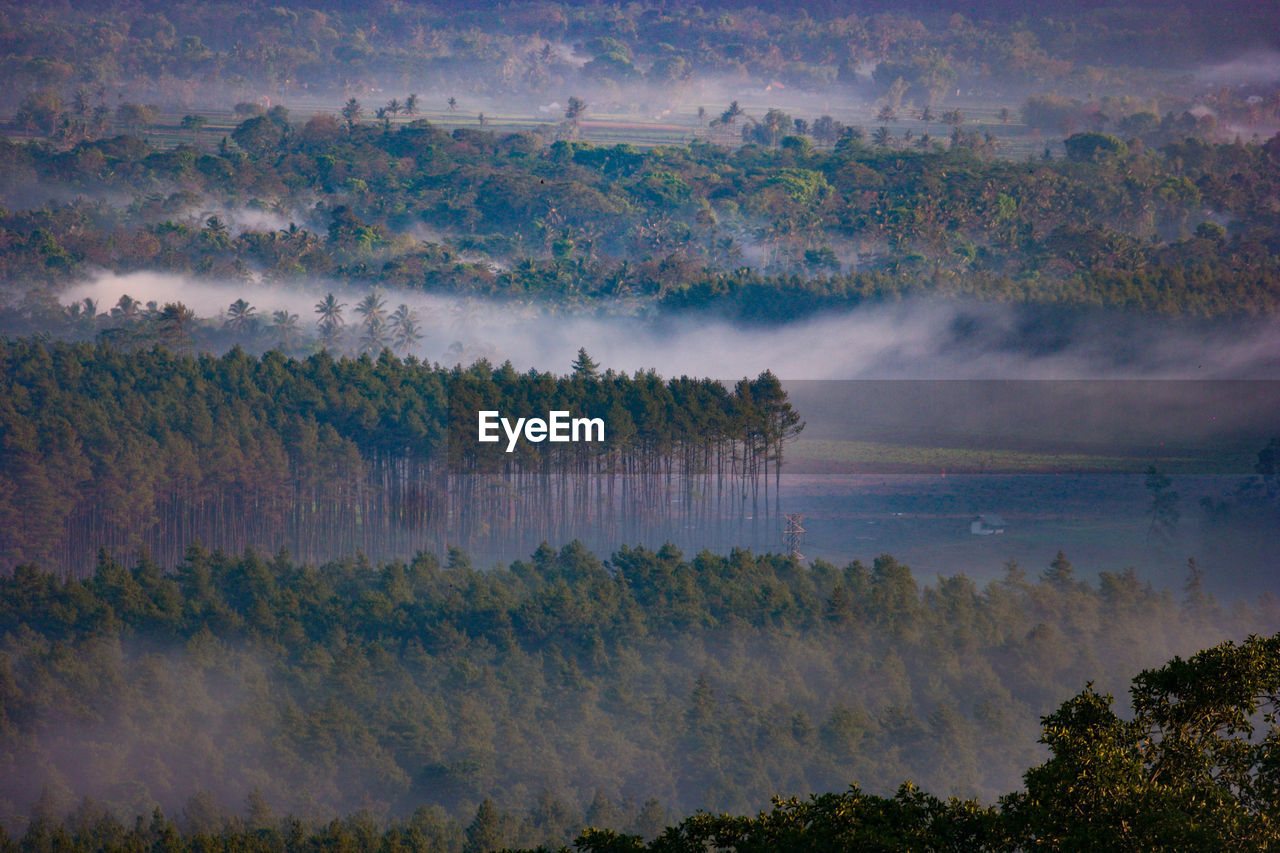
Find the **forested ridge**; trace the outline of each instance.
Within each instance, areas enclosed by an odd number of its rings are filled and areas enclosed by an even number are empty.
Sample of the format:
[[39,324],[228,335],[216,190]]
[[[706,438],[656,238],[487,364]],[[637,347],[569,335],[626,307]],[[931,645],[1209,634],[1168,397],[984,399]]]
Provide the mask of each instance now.
[[115,2],[61,3],[35,9],[17,1],[0,5],[0,54],[15,85],[0,102],[12,108],[29,90],[67,85],[121,87],[134,101],[192,106],[213,83],[241,101],[264,90],[277,100],[308,91],[364,90],[407,77],[460,96],[463,111],[477,98],[522,95],[559,96],[566,86],[590,84],[606,91],[644,82],[655,89],[652,99],[680,94],[694,79],[719,78],[754,86],[776,82],[807,92],[841,87],[886,93],[898,78],[905,82],[897,96],[937,102],[955,88],[1021,92],[1033,87],[1063,90],[1086,85],[1105,92],[1152,79],[1152,72],[1229,59],[1242,47],[1265,44],[1272,11],[1253,3],[1191,1],[1152,7],[1092,3],[945,5],[922,2],[807,3],[803,15],[787,4],[720,2],[690,6],[658,2],[620,4],[559,2],[486,4],[469,2],[401,5],[313,2],[284,7],[234,1],[135,5]]
[[[730,150],[707,144],[642,150],[461,129],[448,133],[422,120],[391,129],[363,126],[347,129],[323,115],[298,126],[281,117],[249,119],[231,137],[240,142],[220,153],[189,146],[163,152],[132,136],[85,142],[63,152],[7,141],[0,148],[11,208],[0,215],[0,279],[8,293],[8,324],[31,323],[89,335],[136,320],[126,306],[78,306],[69,321],[48,290],[98,271],[161,270],[235,281],[261,277],[280,282],[333,278],[358,288],[393,287],[564,302],[631,300],[674,308],[716,306],[757,318],[785,319],[821,309],[914,295],[962,296],[1002,301],[1119,307],[1182,315],[1269,314],[1276,306],[1275,202],[1280,173],[1277,142],[1213,144],[1191,139],[1137,152],[1107,134],[1077,134],[1067,159],[1021,163],[989,158],[961,145],[946,152],[890,149],[846,135],[834,150],[819,150],[797,135],[781,147],[753,146]],[[290,225],[278,230],[229,226],[220,215],[192,216],[219,206],[258,210]],[[78,199],[42,205],[19,200],[58,189]],[[133,204],[107,203],[102,194],[125,193]]]
[[[777,321],[864,303],[927,296],[1201,316],[1273,314],[1277,303],[1276,225],[1279,104],[1265,52],[1239,57],[1274,28],[1275,10],[1256,4],[1146,8],[1101,4],[956,11],[917,4],[828,4],[811,9],[550,3],[493,13],[470,4],[278,7],[224,2],[138,7],[99,2],[50,13],[19,3],[0,4],[0,63],[15,83],[0,95],[14,107],[13,138],[0,138],[0,329],[150,342],[165,302],[60,305],[65,286],[113,272],[161,271],[245,285],[238,307],[204,321],[255,352],[272,345],[303,351],[308,317],[250,312],[256,285],[327,282],[358,291],[394,288],[635,311],[709,309],[755,320]],[[599,111],[603,125],[656,122],[676,134],[647,147],[582,142],[581,130]],[[371,324],[349,349],[412,351],[418,325],[406,308],[398,323]],[[340,341],[331,318],[318,332],[332,350]]]
[[[664,523],[714,525],[725,518],[771,514],[786,443],[804,426],[770,373],[727,387],[713,380],[600,371],[584,352],[570,375],[515,371],[509,364],[446,368],[394,356],[333,359],[326,351],[299,361],[272,351],[257,359],[237,349],[222,357],[182,355],[160,348],[125,352],[107,345],[66,345],[27,340],[0,344],[0,565],[38,560],[74,573],[87,571],[99,546],[120,554],[142,549],[170,563],[194,540],[238,551],[251,544],[272,551],[283,546],[313,562],[360,551],[378,559],[528,537],[596,535],[627,542]],[[559,410],[604,421],[604,442],[550,443],[477,443],[478,413],[493,409],[514,420]]]
[[[1126,570],[1083,583],[1061,553],[1034,580],[1016,565],[982,590],[961,575],[923,586],[891,556],[837,567],[745,552],[684,556],[674,549],[622,548],[605,562],[576,544],[479,572],[456,550],[444,567],[432,555],[380,564],[354,558],[316,566],[250,552],[237,556],[194,546],[168,571],[146,557],[127,567],[104,553],[92,577],[67,580],[28,565],[0,579],[0,798],[10,830],[30,812],[29,849],[44,849],[62,818],[91,845],[178,831],[158,815],[132,832],[103,813],[148,815],[159,805],[187,834],[231,833],[237,844],[334,843],[376,845],[383,819],[403,819],[417,849],[491,849],[505,845],[566,844],[587,824],[651,837],[692,809],[753,811],[773,794],[844,791],[851,782],[883,797],[908,778],[932,794],[983,798],[1022,789],[1018,775],[1039,761],[1036,720],[1089,681],[1119,689],[1132,674],[1174,655],[1280,625],[1274,598],[1224,609],[1202,591],[1194,564],[1182,595],[1152,589]],[[1088,691],[1061,709],[1044,736],[1058,755],[1004,811],[1039,821],[1073,820],[1065,793],[1039,796],[1078,777],[1068,762],[1101,760],[1104,773],[1138,786],[1142,729],[1109,722],[1100,692]],[[802,826],[862,819],[918,839],[929,823],[946,838],[992,828],[989,806],[944,802],[908,788],[893,801],[853,793],[780,812],[811,815]],[[1134,710],[1155,715],[1160,691],[1203,677],[1212,702],[1240,701],[1274,670],[1275,651],[1260,645],[1247,660],[1179,669],[1134,695]],[[1107,809],[1181,832],[1178,782],[1163,781],[1145,794],[1096,805],[1099,823],[1076,828],[1107,838]],[[1207,815],[1244,814],[1271,795],[1261,779],[1254,800],[1199,796]],[[684,825],[684,835],[754,832],[750,823],[718,823],[707,816]],[[1247,774],[1250,758],[1230,750],[1205,753]],[[1082,741],[1053,733],[1099,726]],[[312,823],[365,808],[352,822]],[[1257,838],[1266,825],[1244,823],[1241,838]],[[1214,714],[1212,729],[1235,718]]]

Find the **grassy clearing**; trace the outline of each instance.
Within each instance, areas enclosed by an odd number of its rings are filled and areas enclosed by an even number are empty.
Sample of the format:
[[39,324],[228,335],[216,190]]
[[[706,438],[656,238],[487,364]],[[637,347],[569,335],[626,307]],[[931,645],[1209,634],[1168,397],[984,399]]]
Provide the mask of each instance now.
[[[631,144],[641,148],[666,145],[681,146],[699,138],[730,147],[741,144],[741,126],[764,116],[771,102],[743,103],[746,113],[739,123],[714,131],[707,126],[724,105],[707,104],[705,116],[698,117],[695,106],[684,104],[655,115],[590,111],[580,124],[578,139],[601,145]],[[849,125],[860,126],[868,135],[885,125],[894,137],[893,148],[917,150],[915,142],[923,132],[945,145],[952,129],[936,118],[929,122],[920,121],[908,111],[888,122],[877,119],[873,105],[860,104],[844,106],[833,105],[816,112],[814,107],[791,106],[789,114],[812,121],[822,111]],[[436,108],[420,109],[414,116],[400,115],[388,119],[392,128],[423,118],[448,131],[459,128],[480,129],[502,133],[552,129],[562,118],[561,113],[484,112],[467,106],[451,111]],[[182,112],[163,112],[141,133],[155,146],[168,149],[184,143],[211,150],[223,136],[228,136],[242,119],[229,110],[197,108],[190,111],[205,116],[209,123],[197,134],[181,128]],[[1000,122],[997,108],[985,104],[961,105],[965,131],[991,132],[997,139],[999,156],[1016,159],[1039,155],[1045,140],[1016,120]],[[283,104],[290,109],[291,121],[299,125],[316,112],[328,113],[340,119],[338,105],[305,100]],[[382,123],[373,114],[377,105],[371,101],[364,104],[363,125]],[[15,128],[8,129],[17,137],[26,137]],[[478,116],[482,112],[486,118],[481,126]],[[904,138],[908,130],[914,137]]]
[[1147,454],[1107,454],[1039,452],[1005,449],[902,445],[883,442],[802,438],[788,448],[787,464],[806,471],[825,466],[837,472],[862,473],[878,472],[889,473],[1054,473],[1077,472],[1100,473],[1140,473],[1154,462],[1166,473],[1190,474],[1219,472],[1227,460],[1220,454],[1151,455]]

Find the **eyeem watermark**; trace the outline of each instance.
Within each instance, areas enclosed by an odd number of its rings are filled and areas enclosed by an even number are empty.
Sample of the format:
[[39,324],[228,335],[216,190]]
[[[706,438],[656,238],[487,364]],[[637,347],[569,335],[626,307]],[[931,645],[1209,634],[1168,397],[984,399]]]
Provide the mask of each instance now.
[[603,418],[570,418],[570,412],[562,410],[549,411],[547,418],[518,418],[514,424],[494,409],[478,412],[478,442],[493,443],[502,440],[498,432],[499,425],[509,441],[505,452],[512,453],[521,434],[528,442],[539,443],[543,441],[558,442],[604,442],[605,426]]

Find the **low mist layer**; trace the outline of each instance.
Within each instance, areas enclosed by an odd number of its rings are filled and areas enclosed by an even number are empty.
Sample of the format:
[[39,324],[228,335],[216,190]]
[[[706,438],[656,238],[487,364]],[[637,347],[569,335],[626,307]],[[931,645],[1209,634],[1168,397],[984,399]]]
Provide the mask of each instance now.
[[[411,351],[422,359],[450,364],[485,358],[496,364],[510,360],[517,369],[566,370],[582,347],[605,367],[623,371],[654,369],[666,376],[693,375],[733,378],[768,370],[785,379],[1266,379],[1280,369],[1280,339],[1272,323],[1260,321],[1167,321],[1151,317],[1104,315],[977,303],[921,299],[879,304],[780,326],[745,325],[707,315],[684,316],[618,303],[581,311],[461,296],[445,296],[398,289],[378,289],[388,306],[406,304],[417,313],[423,338]],[[58,298],[67,305],[92,299],[96,311],[105,311],[126,295],[142,303],[180,301],[217,329],[226,320],[228,307],[239,298],[252,304],[260,321],[251,334],[227,340],[260,350],[274,345],[270,314],[281,309],[297,315],[299,327],[315,336],[316,302],[332,292],[347,308],[350,328],[358,326],[353,307],[369,293],[313,281],[302,287],[243,282],[215,282],[157,273],[105,274],[65,289]]]
[[1182,600],[1137,581],[1132,572],[1102,573],[1096,585],[1080,582],[1066,555],[1047,560],[1038,581],[1011,564],[1000,581],[981,589],[961,575],[921,589],[909,568],[888,556],[842,567],[742,552],[686,558],[674,549],[621,549],[605,563],[576,544],[557,551],[547,546],[508,568],[474,572],[460,553],[444,568],[429,557],[377,566],[355,559],[311,569],[287,558],[231,557],[194,546],[170,574],[145,559],[131,569],[105,558],[92,579],[68,583],[29,567],[0,580],[0,620],[26,629],[0,636],[0,707],[11,722],[1,733],[0,817],[12,826],[45,789],[43,811],[63,815],[85,794],[124,814],[148,814],[155,803],[198,822],[197,790],[235,812],[252,792],[277,811],[317,817],[367,808],[375,815],[403,815],[429,804],[468,818],[485,796],[510,809],[556,800],[581,809],[594,798],[633,805],[654,797],[673,813],[754,809],[772,793],[840,790],[852,782],[886,794],[908,777],[935,793],[992,798],[1019,786],[1020,773],[1038,759],[1038,719],[1092,679],[1100,690],[1121,690],[1132,673],[1224,638],[1277,629],[1274,602],[1223,611],[1203,589],[1192,566]]

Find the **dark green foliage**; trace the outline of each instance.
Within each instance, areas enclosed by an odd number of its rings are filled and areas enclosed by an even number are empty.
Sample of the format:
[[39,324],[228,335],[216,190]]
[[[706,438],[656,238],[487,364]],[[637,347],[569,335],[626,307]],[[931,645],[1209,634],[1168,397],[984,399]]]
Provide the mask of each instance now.
[[[941,801],[906,782],[893,797],[864,795],[856,786],[843,793],[814,794],[807,800],[775,798],[772,810],[752,818],[697,814],[670,828],[647,846],[637,845],[630,849],[669,853],[718,849],[747,853],[765,853],[782,850],[849,850],[902,851],[990,851],[1004,849],[999,813],[970,801]],[[585,847],[589,850],[624,850],[628,847]],[[589,846],[594,839],[589,835],[585,838]]]
[[[219,825],[227,808],[269,826],[275,814],[329,815],[367,805],[377,815],[408,815],[424,804],[446,808],[454,838],[503,836],[505,843],[566,843],[582,825],[651,836],[674,811],[747,809],[779,790],[807,793],[842,789],[852,780],[884,794],[908,777],[940,795],[993,797],[1016,787],[1020,771],[1034,762],[1035,719],[1091,676],[1119,687],[1125,674],[1234,631],[1275,628],[1275,613],[1240,608],[1229,618],[1203,593],[1189,622],[1177,600],[1105,572],[1099,585],[1011,579],[979,590],[961,576],[921,589],[907,568],[886,555],[870,566],[802,566],[782,556],[621,549],[606,564],[577,544],[488,571],[476,571],[458,554],[445,569],[432,557],[376,565],[358,557],[316,568],[249,552],[237,557],[193,546],[170,573],[145,558],[128,568],[104,554],[92,578],[65,581],[26,565],[0,581],[0,811],[23,814],[46,787],[50,814],[60,818],[84,795],[126,812],[156,803],[194,825]],[[969,813],[908,791],[891,807],[900,815]],[[1171,687],[1148,679],[1152,707]],[[854,797],[873,812],[890,806]],[[1250,797],[1269,797],[1261,780]],[[1239,758],[1224,746],[1217,761]]]
[[[237,551],[249,546],[320,560],[358,551],[377,557],[444,551],[449,544],[478,548],[524,527],[565,540],[594,533],[629,539],[651,524],[718,517],[768,502],[783,463],[784,446],[804,425],[769,372],[728,389],[715,381],[604,372],[582,351],[568,376],[516,372],[510,365],[447,369],[390,354],[335,360],[325,352],[298,361],[272,351],[257,359],[237,349],[222,357],[193,357],[159,349],[122,352],[112,347],[11,341],[0,344],[0,567],[35,560],[83,574],[101,546],[117,553],[143,548],[172,563],[193,540]],[[521,443],[509,454],[505,442],[477,444],[477,412],[493,409],[514,420],[559,410],[605,422],[605,442]],[[507,481],[505,499],[495,499],[492,476]],[[665,496],[674,483],[686,497],[678,506]]]
[[1271,850],[1280,839],[1277,811],[1280,805],[1276,774],[1277,698],[1280,693],[1280,636],[1250,639],[1238,646],[1227,643],[1139,674],[1131,689],[1134,719],[1122,720],[1111,710],[1112,698],[1088,688],[1046,718],[1042,741],[1050,747],[1052,758],[1026,773],[1026,792],[1008,796],[1003,804],[1016,840],[1025,848],[1052,850]]
[[[549,2],[531,10],[518,3],[455,2],[437,7],[357,7],[308,2],[262,10],[227,0],[197,4],[185,1],[140,8],[118,2],[71,6],[52,19],[20,4],[7,8],[0,47],[12,70],[10,102],[39,86],[83,84],[67,113],[83,123],[96,102],[96,84],[125,78],[141,88],[174,96],[210,82],[250,81],[234,91],[275,91],[286,83],[301,83],[315,90],[368,87],[397,73],[416,79],[438,80],[450,97],[427,107],[452,111],[475,98],[561,96],[580,84],[623,83],[642,74],[656,86],[679,87],[695,77],[732,75],[756,90],[773,82],[810,91],[863,84],[857,67],[875,65],[866,94],[904,96],[922,105],[942,101],[954,86],[1083,91],[1088,83],[1112,91],[1163,68],[1208,65],[1232,56],[1233,47],[1259,43],[1274,26],[1274,13],[1264,5],[1232,3],[1226,7],[1195,0],[1170,13],[1165,8],[1116,8],[1081,2],[1023,8],[1003,1],[982,6],[874,0],[858,7],[804,7],[770,1],[751,5],[670,7],[655,3],[585,8],[576,3]],[[425,106],[413,94],[402,104],[395,98],[384,108],[392,119]],[[257,101],[240,101],[234,111],[240,119],[265,112]],[[580,69],[551,44],[594,58]]]
[[[132,198],[134,203],[116,207],[91,198],[34,208],[19,187],[0,214],[0,288],[21,297],[34,286],[67,282],[104,268],[119,272],[161,270],[235,279],[254,269],[275,280],[345,279],[358,286],[409,287],[577,303],[626,297],[680,309],[709,307],[775,323],[819,310],[927,294],[1033,304],[1118,307],[1173,315],[1257,315],[1275,311],[1280,284],[1272,195],[1280,177],[1275,141],[1218,145],[1182,135],[1156,149],[1129,150],[1117,137],[1089,131],[1068,138],[1069,158],[1029,163],[990,159],[976,140],[943,152],[863,145],[850,135],[832,151],[754,145],[731,151],[704,143],[644,150],[457,128],[452,134],[421,120],[384,130],[357,125],[348,134],[315,119],[298,131],[269,115],[250,118],[233,131],[227,152],[204,152],[185,144],[164,152],[134,137],[87,140],[64,152],[29,144],[0,143],[0,168],[74,197],[89,190]],[[13,329],[35,322],[68,337],[147,331],[125,317],[69,316],[38,291],[0,316]],[[190,225],[182,216],[201,204],[282,210],[298,224],[280,231]],[[782,140],[786,116],[777,112],[744,129],[769,141]],[[1226,231],[1201,228],[1206,208],[1230,222]],[[754,241],[763,251],[754,269],[743,268],[744,248]],[[443,236],[431,243],[405,238],[424,224]],[[485,264],[463,258],[472,252],[487,255]]]
[[1063,141],[1068,157],[1078,160],[1087,161],[1094,161],[1104,159],[1108,157],[1122,157],[1127,151],[1127,145],[1112,135],[1092,132],[1074,134]]
[[[545,792],[524,815],[502,810],[486,796],[466,826],[427,807],[418,808],[409,819],[381,826],[366,808],[347,818],[308,828],[294,818],[273,821],[259,791],[249,794],[247,821],[224,811],[204,792],[190,797],[177,825],[156,808],[129,828],[91,799],[63,818],[48,787],[34,806],[18,848],[0,828],[0,850],[230,850],[333,849],[360,851],[420,849],[481,853],[537,843],[539,851],[574,849],[586,853],[704,853],[708,850],[760,853],[785,850],[958,851],[1101,851],[1272,850],[1280,839],[1275,817],[1280,793],[1275,770],[1277,693],[1280,689],[1280,635],[1220,645],[1141,674],[1132,682],[1133,720],[1122,720],[1111,711],[1112,698],[1089,687],[1044,718],[1042,739],[1052,756],[1025,774],[1026,789],[1002,798],[997,808],[969,799],[940,799],[904,782],[893,796],[870,795],[853,785],[842,793],[811,794],[807,799],[774,797],[771,809],[751,817],[701,811],[663,828],[652,800],[635,819],[644,835],[604,827],[619,823],[618,809],[597,791],[583,815]],[[1259,720],[1266,728],[1263,738],[1252,736]]]

